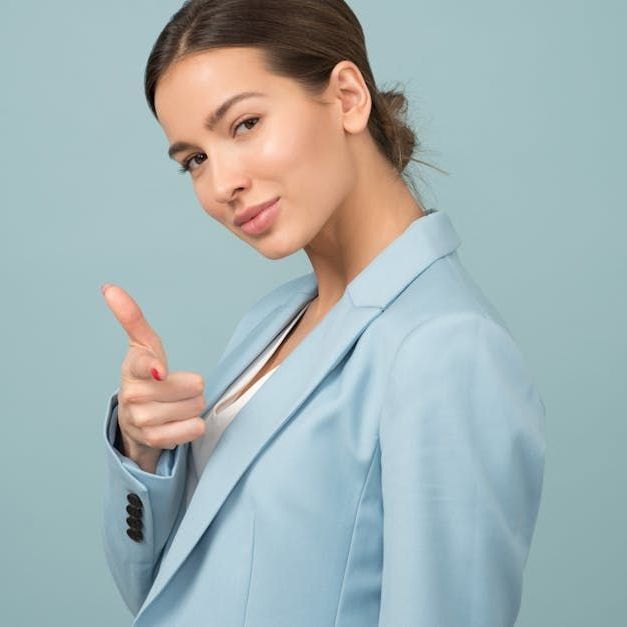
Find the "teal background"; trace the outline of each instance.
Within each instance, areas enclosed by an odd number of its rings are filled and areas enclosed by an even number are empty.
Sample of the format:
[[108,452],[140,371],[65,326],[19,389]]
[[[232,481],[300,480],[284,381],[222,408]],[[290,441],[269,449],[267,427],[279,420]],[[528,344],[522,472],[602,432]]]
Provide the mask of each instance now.
[[[105,469],[102,429],[108,396],[116,388],[127,341],[98,290],[103,281],[118,283],[135,297],[166,346],[171,369],[210,373],[239,317],[254,301],[277,284],[311,269],[303,252],[272,262],[210,220],[197,203],[190,182],[165,155],[166,139],[143,99],[143,68],[151,46],[179,1],[58,2],[3,1],[0,23],[0,130],[2,139],[0,200],[1,360],[3,446],[0,461],[1,498],[0,623],[13,626],[129,626],[132,620],[107,570],[100,537],[101,495]],[[417,155],[450,173],[414,168],[426,204],[447,211],[462,239],[459,256],[506,319],[523,352],[547,406],[547,457],[543,499],[525,576],[519,627],[626,625],[627,506],[625,496],[627,425],[625,386],[627,347],[627,206],[625,193],[627,6],[624,1],[446,1],[374,3],[350,1],[365,30],[371,63],[380,88],[404,84],[410,101],[409,114],[425,150]]]

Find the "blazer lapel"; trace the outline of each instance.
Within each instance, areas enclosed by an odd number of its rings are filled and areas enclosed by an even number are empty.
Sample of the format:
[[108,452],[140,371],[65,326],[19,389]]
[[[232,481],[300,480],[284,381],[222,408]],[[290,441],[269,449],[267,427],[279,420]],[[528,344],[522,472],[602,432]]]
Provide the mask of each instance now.
[[[453,251],[460,242],[446,214],[433,210],[427,215],[416,220],[351,281],[341,298],[288,356],[270,378],[257,390],[222,434],[208,460],[192,498],[159,568],[156,578],[137,616],[149,605],[173,576],[214,518],[235,485],[259,453],[289,421],[322,380],[343,358],[366,328],[409,283],[436,259]],[[264,349],[306,302],[314,298],[317,292],[316,274],[309,273],[285,302],[272,311],[220,362],[207,386],[207,405],[212,406],[231,383]]]
[[277,335],[281,332],[291,319],[305,303],[313,299],[317,294],[317,285],[315,275],[311,273],[302,277],[296,289],[288,296],[287,300],[271,310],[269,314],[259,322],[247,336],[242,339],[239,344],[231,349],[217,365],[212,377],[208,380],[205,387],[208,393],[206,397],[207,404],[202,416],[205,417],[227,388],[261,353]]

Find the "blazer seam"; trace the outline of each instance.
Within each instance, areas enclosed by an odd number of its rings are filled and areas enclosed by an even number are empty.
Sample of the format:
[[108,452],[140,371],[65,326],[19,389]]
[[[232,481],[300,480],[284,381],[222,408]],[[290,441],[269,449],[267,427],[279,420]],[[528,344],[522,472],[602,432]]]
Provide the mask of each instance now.
[[355,534],[355,530],[359,512],[363,500],[365,489],[368,484],[368,480],[371,474],[374,462],[376,458],[376,454],[379,449],[379,439],[377,437],[367,472],[362,487],[355,511],[349,546],[346,557],[342,581],[340,588],[340,591],[336,608],[336,612],[333,625],[337,627],[337,620],[339,615],[339,611],[344,591],[346,579],[348,563],[352,551]]
[[247,587],[245,606],[243,626],[246,627],[248,620],[248,614],[250,595],[251,588],[253,579],[253,575],[255,562],[254,558],[255,554],[255,517],[253,512],[252,535],[252,539],[249,577]]

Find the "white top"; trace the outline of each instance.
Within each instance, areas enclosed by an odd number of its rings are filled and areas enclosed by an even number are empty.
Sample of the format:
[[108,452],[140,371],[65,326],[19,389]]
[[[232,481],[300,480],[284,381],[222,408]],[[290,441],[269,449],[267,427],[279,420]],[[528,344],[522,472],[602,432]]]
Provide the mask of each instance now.
[[300,318],[309,304],[308,301],[282,331],[267,347],[225,391],[205,418],[206,426],[204,435],[191,442],[188,458],[186,498],[186,505],[188,505],[195,490],[200,476],[212,451],[226,428],[261,385],[271,376],[278,367],[277,365],[266,373],[238,398],[234,402],[232,399],[256,374],[270,358],[274,353],[290,330]]

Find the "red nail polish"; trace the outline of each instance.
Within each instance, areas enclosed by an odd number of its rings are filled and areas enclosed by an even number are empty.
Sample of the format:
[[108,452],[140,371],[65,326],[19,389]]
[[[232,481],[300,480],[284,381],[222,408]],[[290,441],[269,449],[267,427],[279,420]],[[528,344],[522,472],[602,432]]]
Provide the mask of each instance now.
[[151,371],[153,378],[159,381],[161,381],[161,379],[158,372],[156,368],[152,368]]

